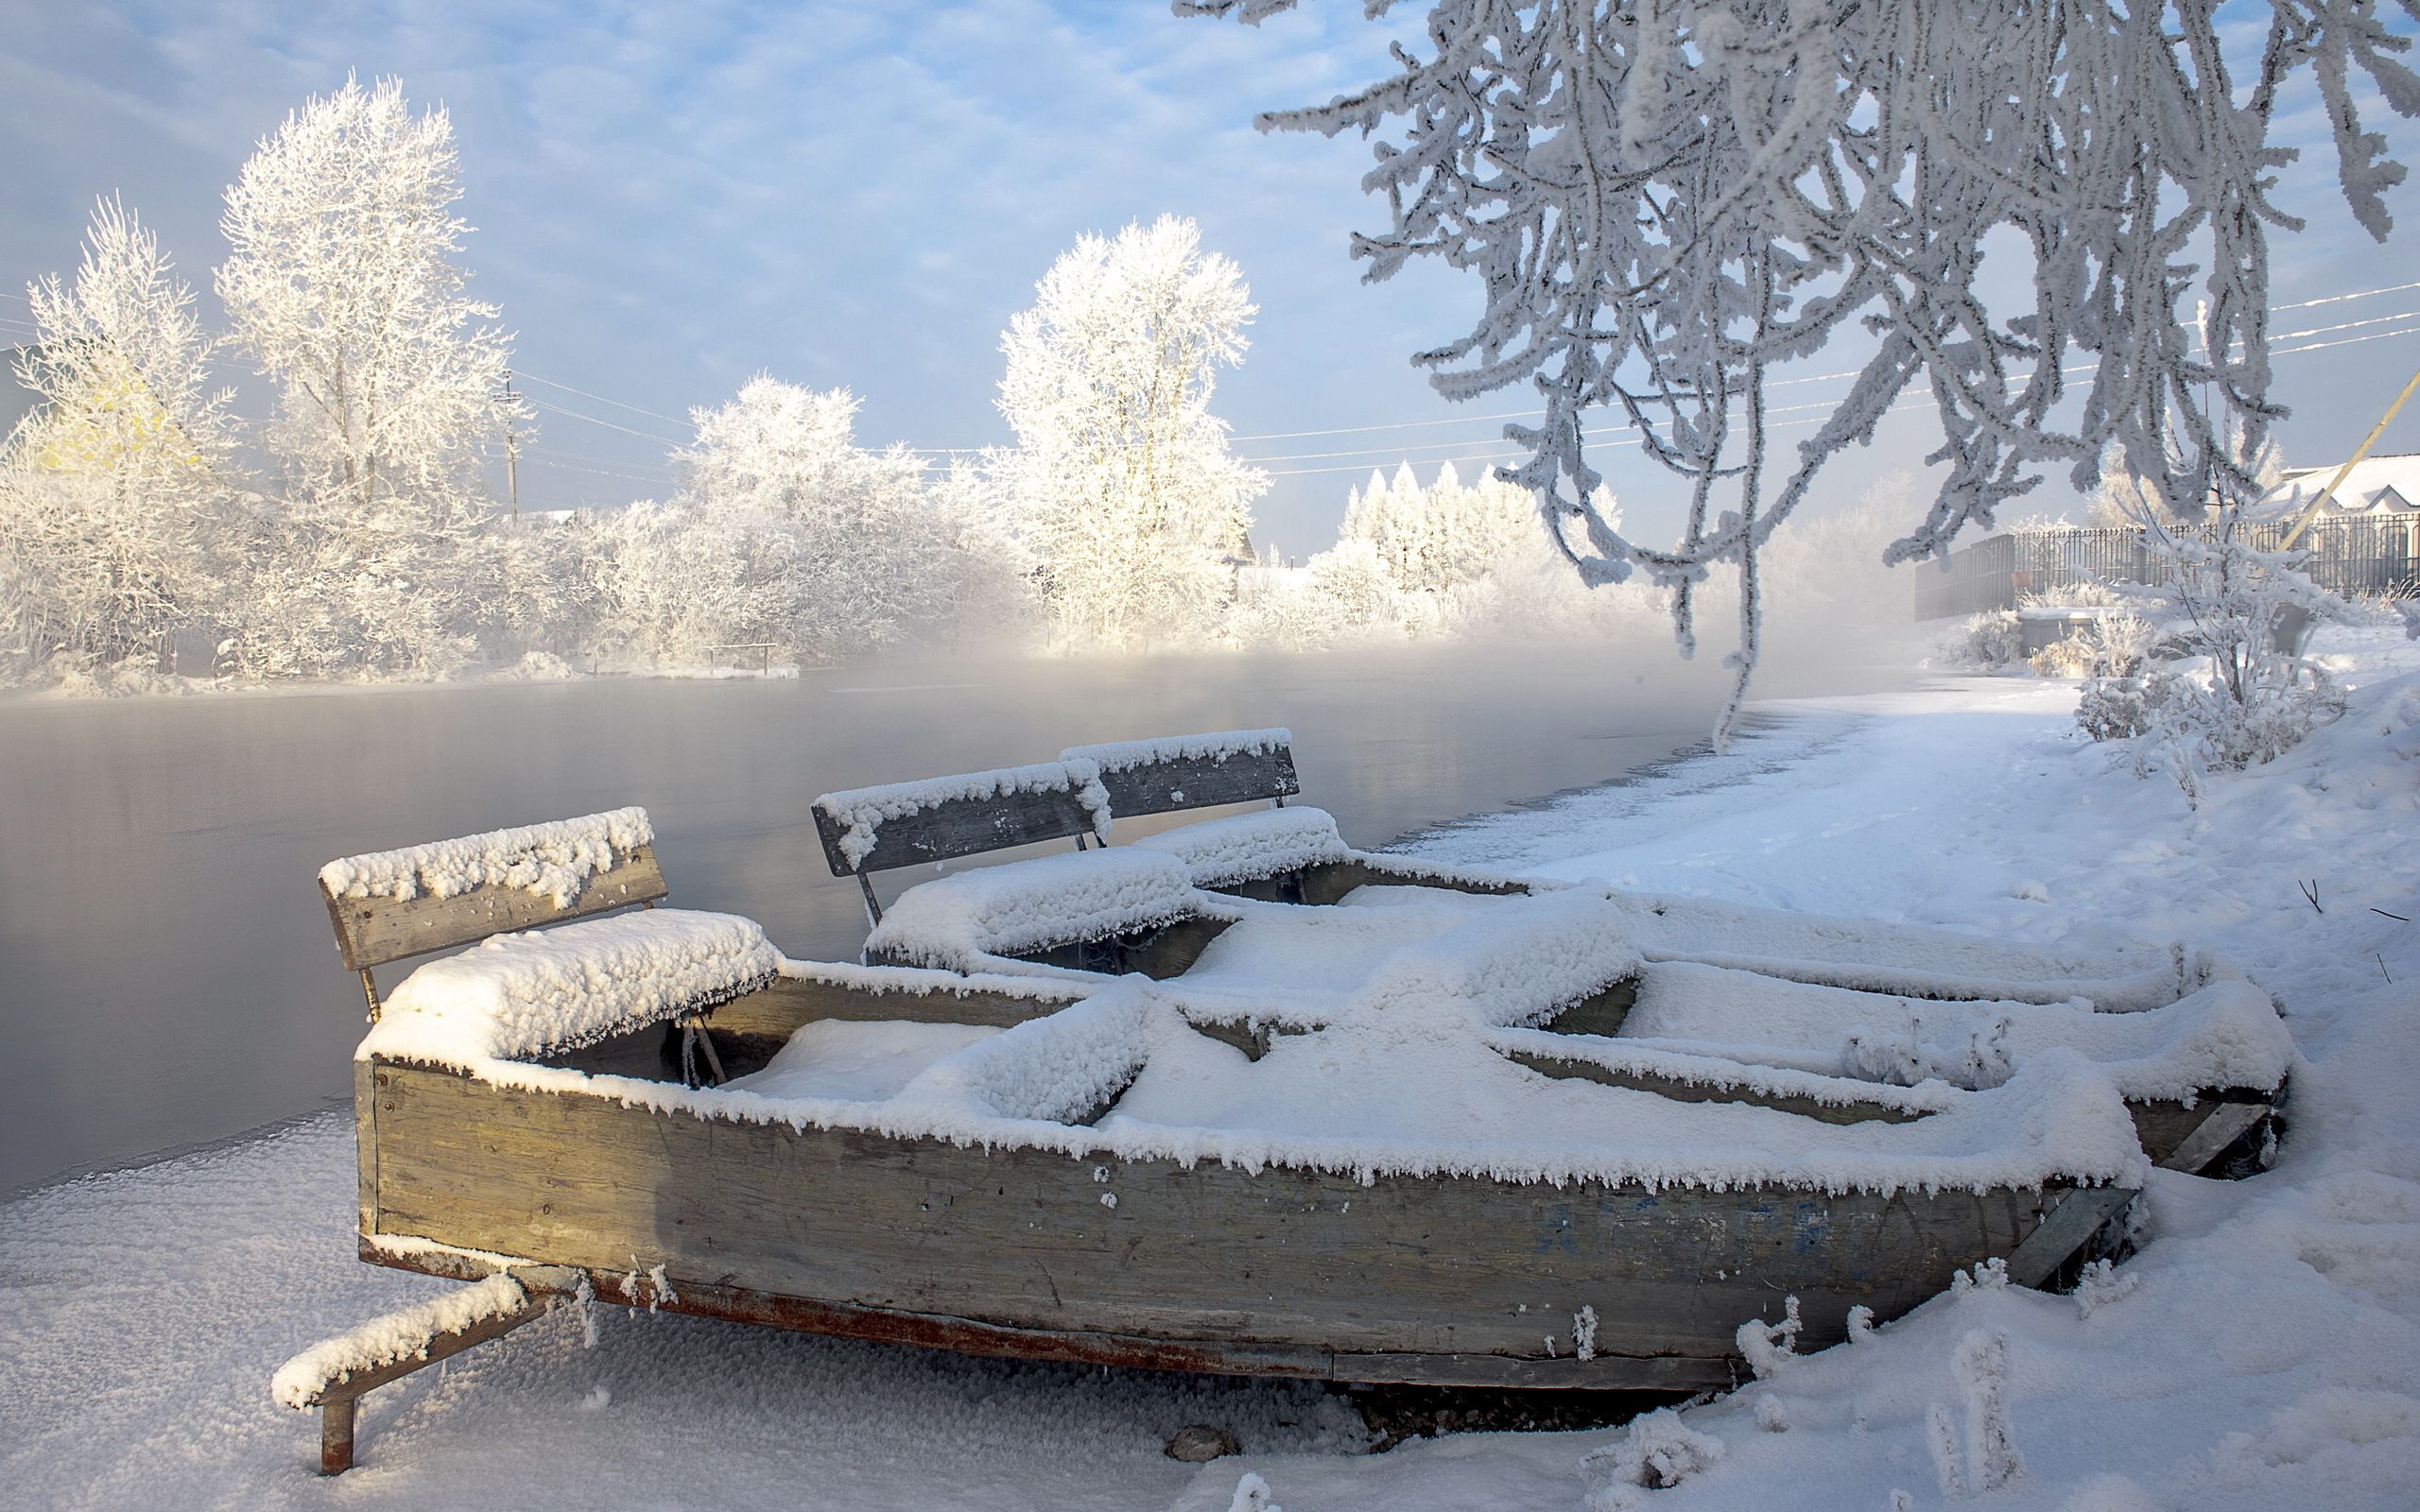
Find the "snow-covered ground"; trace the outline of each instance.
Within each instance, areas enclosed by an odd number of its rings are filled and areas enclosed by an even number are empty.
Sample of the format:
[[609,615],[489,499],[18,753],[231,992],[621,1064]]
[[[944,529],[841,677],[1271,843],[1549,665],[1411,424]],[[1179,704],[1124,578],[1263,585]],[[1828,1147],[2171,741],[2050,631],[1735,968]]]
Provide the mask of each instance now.
[[[2411,1506],[2420,1478],[2420,760],[2419,647],[2361,629],[2321,642],[2354,690],[2349,714],[2268,771],[2221,784],[2195,814],[2164,781],[2137,782],[2072,731],[2072,684],[1962,679],[1905,695],[1781,706],[1789,716],[1718,757],[1429,835],[1417,849],[1433,857],[2077,945],[2177,938],[2223,949],[2284,1005],[2299,1048],[2288,1136],[2271,1173],[2238,1184],[2160,1175],[2140,1254],[2077,1298],[1970,1283],[1851,1346],[1781,1363],[1767,1380],[1680,1416],[1701,1468],[1666,1490],[1598,1482],[1599,1506],[1858,1509],[1979,1505],[2106,1512],[2159,1507]],[[323,1119],[211,1153],[46,1190],[0,1210],[0,1501],[37,1506],[643,1506],[1228,1510],[1249,1470],[1289,1510],[1584,1507],[1582,1458],[1633,1432],[1457,1435],[1369,1457],[1344,1401],[1311,1388],[991,1364],[610,1309],[596,1350],[564,1314],[367,1398],[361,1468],[333,1483],[317,1478],[315,1421],[269,1401],[268,1376],[289,1352],[443,1286],[354,1262],[350,1123]],[[1169,1431],[1199,1420],[1235,1431],[1245,1453],[1194,1469],[1160,1455]]]

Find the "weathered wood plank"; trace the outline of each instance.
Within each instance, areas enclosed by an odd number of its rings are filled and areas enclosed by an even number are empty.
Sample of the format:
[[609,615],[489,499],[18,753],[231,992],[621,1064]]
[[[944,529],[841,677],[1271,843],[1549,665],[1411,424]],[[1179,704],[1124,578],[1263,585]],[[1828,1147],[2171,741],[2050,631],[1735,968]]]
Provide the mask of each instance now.
[[[2222,1096],[2200,1098],[2192,1110],[2182,1109],[2180,1105],[2160,1105],[2162,1110],[2172,1108],[2198,1117],[2191,1127],[2164,1151],[2153,1151],[2146,1139],[2146,1151],[2162,1167],[2198,1175],[2246,1132],[2273,1111],[2273,1105],[2266,1097],[2231,1100]],[[2130,1104],[2130,1111],[2135,1111],[2138,1130],[2154,1120],[2149,1108],[2139,1110]]]
[[1379,870],[1357,861],[1318,863],[1298,872],[1300,902],[1311,905],[1332,905],[1361,885],[1413,885],[1482,895],[1504,896],[1529,892],[1527,885],[1514,881],[1488,882],[1420,871]]
[[1564,1009],[1541,1027],[1551,1033],[1608,1037],[1616,1037],[1636,1001],[1638,983],[1634,976],[1618,980]]
[[650,845],[635,848],[614,868],[592,877],[567,906],[558,906],[552,897],[515,887],[487,886],[448,898],[425,896],[402,901],[385,897],[357,898],[323,892],[345,967],[357,971],[514,931],[592,915],[661,899],[668,893]]
[[[685,1296],[691,1282],[738,1287],[836,1308],[973,1319],[1008,1330],[1132,1335],[1189,1348],[1327,1349],[1339,1355],[1526,1360],[1547,1384],[1657,1384],[1616,1362],[1582,1371],[1567,1359],[1571,1314],[1594,1307],[1605,1357],[1688,1359],[1699,1371],[1726,1371],[1737,1324],[1799,1295],[1810,1349],[1844,1337],[1846,1309],[1859,1302],[1892,1317],[1929,1297],[1957,1267],[2013,1251],[2039,1220],[2044,1194],[2011,1193],[1827,1196],[1796,1191],[1735,1193],[1383,1177],[1367,1187],[1350,1177],[976,1149],[860,1133],[655,1114],[597,1097],[516,1093],[425,1068],[380,1066],[380,1229],[614,1273],[660,1261]],[[1420,1379],[1500,1384],[1505,1367],[1446,1364]],[[1564,1364],[1547,1356],[1547,1335],[1560,1336]]]
[[[1603,1386],[1608,1381],[1641,1389],[1688,1391],[1732,1384],[1737,1379],[1730,1363],[1682,1356],[1599,1356],[1590,1363],[1564,1358],[1534,1361],[1499,1356],[1342,1353],[1326,1348],[1252,1344],[1205,1344],[1109,1332],[1011,1328],[957,1316],[895,1312],[777,1296],[742,1287],[682,1280],[673,1298],[644,1297],[664,1312],[977,1355],[1150,1369],[1282,1376],[1342,1382],[1431,1385],[1486,1383],[1512,1387]],[[362,1261],[427,1275],[472,1280],[487,1274],[482,1262],[442,1251],[389,1252],[364,1245]],[[588,1277],[598,1297],[613,1297],[626,1273],[563,1269],[564,1275]],[[1589,1374],[1587,1381],[1566,1379],[1575,1372]]]
[[1025,845],[1094,834],[1094,819],[1072,790],[1017,792],[991,798],[950,800],[883,821],[875,831],[875,843],[860,861],[853,865],[840,848],[847,827],[819,804],[811,810],[829,868],[836,877],[875,873],[914,865],[942,861]]
[[359,1231],[365,1234],[375,1232],[377,1192],[377,1140],[375,1125],[376,1101],[373,1067],[368,1061],[355,1060],[353,1067],[356,1133],[356,1168]]
[[[1029,998],[974,988],[953,990],[908,984],[876,987],[810,976],[783,976],[755,990],[704,1011],[706,1031],[729,1076],[744,1075],[763,1067],[800,1026],[821,1020],[965,1023],[1006,1028],[1053,1012],[1082,995],[1086,985],[1043,986],[1038,996]],[[540,1057],[543,1064],[589,1073],[663,1079],[679,1075],[678,1027],[668,1022],[646,1025],[588,1045]]]
[[1521,1050],[1506,1051],[1508,1057],[1543,1074],[1560,1078],[1588,1079],[1610,1087],[1647,1091],[1676,1101],[1734,1103],[1772,1108],[1839,1125],[1876,1121],[1900,1123],[1922,1115],[1884,1104],[1861,1101],[1836,1104],[1820,1102],[1811,1097],[1767,1092],[1740,1086],[1721,1087],[1610,1066],[1583,1058],[1552,1057]]
[[[1099,780],[1109,795],[1112,815],[1128,817],[1281,799],[1300,794],[1301,785],[1289,746],[1260,752],[1236,752],[1217,757],[1192,757],[1145,765],[1116,771],[1102,769]],[[1081,747],[1066,754],[1081,754]]]
[[2008,1277],[2021,1286],[2041,1287],[2082,1248],[2103,1225],[2122,1211],[2139,1194],[2138,1189],[2102,1187],[2070,1189],[2028,1238],[2006,1256]]
[[[1180,976],[1195,963],[1210,942],[1233,923],[1233,919],[1196,917],[1180,919],[1159,927],[1128,934],[1069,942],[1016,953],[1015,959],[1112,976],[1139,972],[1157,981]],[[869,958],[880,962],[886,957],[877,951]]]

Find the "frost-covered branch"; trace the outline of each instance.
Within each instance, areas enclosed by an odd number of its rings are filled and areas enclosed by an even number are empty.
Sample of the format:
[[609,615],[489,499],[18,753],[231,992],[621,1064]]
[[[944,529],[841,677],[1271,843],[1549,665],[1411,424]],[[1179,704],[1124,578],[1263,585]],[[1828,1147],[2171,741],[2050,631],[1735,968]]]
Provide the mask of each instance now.
[[[1642,572],[1671,588],[1682,645],[1692,644],[1692,586],[1726,561],[1743,576],[1741,689],[1756,657],[1756,553],[1841,450],[1867,440],[1894,402],[1921,386],[1941,423],[1939,493],[1885,555],[1893,562],[1933,558],[2057,464],[2086,488],[2112,446],[2174,507],[2191,507],[2230,476],[2229,423],[2255,447],[2274,418],[2266,344],[2269,232],[2297,226],[2270,201],[2277,172],[2294,157],[2272,139],[2281,89],[2307,68],[2326,108],[2342,186],[2360,224],[2382,238],[2390,224],[2381,195],[2405,174],[2360,117],[2354,83],[2365,77],[2394,112],[2420,114],[2420,83],[2372,0],[2272,0],[2270,36],[2255,57],[2231,56],[2207,0],[2118,8],[2090,0],[1946,7],[1924,0],[1435,0],[1423,49],[1398,48],[1394,76],[1323,106],[1264,116],[1264,128],[1383,136],[1363,187],[1386,199],[1391,226],[1354,241],[1375,281],[1424,256],[1478,275],[1484,307],[1468,333],[1414,357],[1449,400],[1528,383],[1545,406],[1541,421],[1505,429],[1531,455],[1503,474],[1527,488],[1584,580],[1603,584]],[[1636,432],[1646,455],[1685,480],[1691,503],[1677,544],[1649,548],[1597,513],[1586,430],[1594,414]],[[1853,330],[1873,341],[1847,396],[1768,484],[1764,395],[1775,370]],[[1294,0],[1175,0],[1177,12],[1265,19]],[[2013,234],[2028,287],[2010,299],[2001,245]]]

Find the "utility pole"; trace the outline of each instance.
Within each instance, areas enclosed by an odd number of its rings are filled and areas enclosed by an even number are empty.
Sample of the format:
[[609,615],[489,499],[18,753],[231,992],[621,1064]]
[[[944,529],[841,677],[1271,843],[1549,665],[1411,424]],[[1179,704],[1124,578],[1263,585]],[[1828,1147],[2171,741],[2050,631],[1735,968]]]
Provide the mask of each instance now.
[[2414,372],[2354,454],[2336,472],[2328,483],[2303,511],[2282,540],[2279,550],[2290,549],[2318,516],[2323,507],[2345,480],[2356,465],[2367,455],[2404,404],[2420,386],[2420,372]]
[[505,437],[507,447],[508,486],[509,503],[512,518],[517,522],[518,514],[517,472],[517,439],[515,426],[520,396],[512,389],[510,371],[507,369],[504,387]]

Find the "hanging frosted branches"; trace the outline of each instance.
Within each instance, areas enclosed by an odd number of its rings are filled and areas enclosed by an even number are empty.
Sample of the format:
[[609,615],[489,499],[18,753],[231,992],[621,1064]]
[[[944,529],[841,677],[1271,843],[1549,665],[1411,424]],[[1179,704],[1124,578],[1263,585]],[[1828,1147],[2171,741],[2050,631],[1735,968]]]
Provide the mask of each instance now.
[[[2112,445],[2179,510],[2232,478],[2226,416],[2256,445],[2274,418],[2265,339],[2269,231],[2298,228],[2268,197],[2290,152],[2271,141],[2280,89],[2308,67],[2326,106],[2343,190],[2359,222],[2381,238],[2390,225],[2381,194],[2404,177],[2357,109],[2356,75],[2401,114],[2420,113],[2420,85],[2372,0],[2273,0],[2256,57],[2222,48],[2216,0],[2143,5],[2066,0],[1436,0],[1422,50],[1397,46],[1395,76],[1322,107],[1264,116],[1264,128],[1392,135],[1362,183],[1387,201],[1392,226],[1354,241],[1376,281],[1425,256],[1480,276],[1485,308],[1467,335],[1414,357],[1450,400],[1530,382],[1545,405],[1541,421],[1505,430],[1531,455],[1503,475],[1531,490],[1562,551],[1591,584],[1645,575],[1673,589],[1678,637],[1693,647],[1692,589],[1715,563],[1735,563],[1742,577],[1742,644],[1725,731],[1756,660],[1756,553],[1842,449],[1868,440],[1893,404],[1920,393],[1939,417],[1944,478],[1928,510],[1887,550],[1890,562],[1930,558],[2061,463],[2086,488]],[[1602,477],[1587,459],[1591,416],[1625,428],[1689,490],[1685,525],[1668,548],[1634,542],[1590,503]],[[1769,375],[1854,327],[1872,344],[1846,398],[1769,476]],[[1294,0],[1175,0],[1177,12],[1263,19]]]

